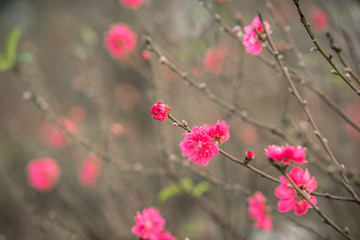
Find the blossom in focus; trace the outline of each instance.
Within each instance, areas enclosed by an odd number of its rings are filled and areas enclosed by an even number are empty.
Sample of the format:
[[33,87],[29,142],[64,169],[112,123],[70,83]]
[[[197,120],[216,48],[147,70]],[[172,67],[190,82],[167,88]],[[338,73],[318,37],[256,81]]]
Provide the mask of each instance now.
[[316,8],[312,10],[310,20],[312,28],[317,31],[321,33],[326,31],[328,29],[329,25],[329,20],[325,12],[317,8]]
[[152,207],[145,209],[141,212],[143,213],[137,212],[135,219],[136,225],[131,229],[132,233],[142,239],[147,239],[152,240],[156,239],[160,239],[162,238],[157,238],[161,233],[164,229],[165,221],[156,209]]
[[61,174],[61,170],[55,161],[55,160],[49,157],[44,157],[46,158],[42,158],[31,160],[27,166],[27,174],[29,183],[31,187],[37,190],[42,191],[46,191],[51,190],[56,183]]
[[187,161],[192,161],[196,164],[200,163],[205,166],[208,165],[209,161],[213,158],[214,155],[218,154],[219,150],[216,144],[213,143],[213,138],[206,134],[200,127],[194,126],[189,133],[184,133],[185,139],[181,141],[180,145],[182,152],[182,156],[189,156]]
[[143,0],[122,0],[120,1],[122,5],[128,8],[134,9],[138,9],[143,3]]
[[160,102],[157,102],[159,103],[153,105],[151,109],[151,113],[154,115],[153,118],[158,120],[160,121],[164,121],[166,118],[169,111],[171,110],[167,105]]
[[135,33],[133,33],[129,27],[123,24],[119,23],[111,27],[105,36],[105,46],[110,53],[114,58],[119,59],[125,58],[128,54],[134,51],[136,45],[137,37]]
[[249,208],[248,210],[250,217],[251,218],[255,220],[255,222],[254,226],[261,229],[265,231],[271,231],[272,229],[272,218],[267,209],[266,204],[266,199],[261,192],[256,192],[255,194],[247,199],[249,204]]
[[80,168],[78,173],[78,177],[83,186],[89,187],[94,186],[96,183],[97,178],[100,173],[101,165],[101,159],[96,155],[92,153],[85,159],[84,159],[82,167]]
[[[300,216],[306,214],[308,208],[312,208],[309,202],[308,202],[295,190],[284,176],[280,176],[281,185],[275,189],[275,195],[280,199],[278,203],[278,212],[286,212],[290,211],[294,208],[295,215]],[[317,187],[317,182],[315,178],[310,176],[308,169],[304,171],[299,167],[295,167],[289,172],[288,176],[311,201],[315,205],[317,205],[317,200],[314,196],[310,195]]]
[[[256,29],[260,35],[264,35],[266,33],[265,32],[259,17],[257,15],[252,22],[252,24],[248,26],[245,26],[244,29],[245,33],[243,37],[243,45],[246,46],[246,52],[250,53],[251,54],[256,55],[260,54],[260,53],[262,49],[262,45],[254,29]],[[267,31],[269,32],[270,28],[269,22],[265,21],[264,20],[264,24],[265,26]]]
[[211,124],[206,124],[201,128],[206,134],[212,138],[215,143],[221,144],[225,142],[229,139],[230,135],[229,130],[230,127],[224,120],[220,122],[219,123],[219,119],[216,124],[210,125]]
[[281,164],[285,167],[289,166],[292,162],[294,162],[298,164],[303,164],[308,162],[305,160],[306,154],[305,152],[306,148],[302,148],[300,145],[296,147],[297,146],[288,145],[280,147],[281,146],[275,145],[269,145],[264,154],[269,158],[274,160],[276,165],[277,164]]
[[214,73],[212,74],[219,75],[221,72],[223,63],[228,53],[228,51],[226,47],[221,45],[219,46],[218,46],[208,49],[205,55],[204,63],[205,69],[209,72]]

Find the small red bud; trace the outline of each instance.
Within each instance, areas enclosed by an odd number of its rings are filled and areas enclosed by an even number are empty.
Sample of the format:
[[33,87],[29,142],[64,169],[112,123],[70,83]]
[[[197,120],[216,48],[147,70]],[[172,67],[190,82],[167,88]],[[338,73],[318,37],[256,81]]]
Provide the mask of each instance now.
[[245,163],[247,163],[251,161],[255,158],[255,154],[251,151],[247,151],[245,154]]

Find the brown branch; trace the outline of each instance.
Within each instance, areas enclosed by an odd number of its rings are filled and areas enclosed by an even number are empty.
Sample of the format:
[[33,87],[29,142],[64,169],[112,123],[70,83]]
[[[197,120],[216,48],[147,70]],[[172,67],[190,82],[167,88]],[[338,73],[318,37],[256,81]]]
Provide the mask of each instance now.
[[360,96],[360,90],[356,88],[351,81],[347,79],[344,75],[338,68],[332,60],[332,56],[327,54],[323,48],[320,45],[314,36],[314,35],[311,30],[310,26],[312,26],[307,21],[303,13],[299,3],[299,0],[293,0],[293,1],[296,6],[298,13],[299,14],[301,23],[302,23],[311,39],[316,47],[316,51],[317,49],[321,54],[332,67],[337,75],[339,75],[342,80],[358,95]]

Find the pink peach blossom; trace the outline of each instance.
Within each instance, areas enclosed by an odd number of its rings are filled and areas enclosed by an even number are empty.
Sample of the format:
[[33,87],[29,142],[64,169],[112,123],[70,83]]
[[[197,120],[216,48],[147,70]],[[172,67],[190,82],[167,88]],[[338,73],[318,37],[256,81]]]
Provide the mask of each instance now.
[[219,150],[216,144],[213,143],[213,138],[206,134],[203,130],[196,126],[191,129],[191,133],[184,133],[185,138],[179,145],[182,151],[182,156],[189,156],[187,161],[193,161],[195,165],[199,163],[205,166],[208,165],[209,161],[213,158],[214,155],[218,154]]
[[62,149],[66,147],[66,134],[65,129],[69,134],[76,135],[78,132],[78,128],[76,124],[72,121],[64,118],[65,119],[58,120],[58,124],[62,126],[62,127],[59,126],[55,124],[49,122],[45,122],[41,127],[40,129],[40,133],[43,139],[52,147],[56,149]]
[[324,32],[328,29],[329,25],[329,20],[325,12],[320,9],[316,8],[312,10],[310,20],[312,28],[316,31],[320,33]]
[[166,118],[169,111],[171,110],[167,105],[160,102],[157,102],[159,103],[153,105],[151,109],[151,113],[154,115],[153,118],[158,120],[160,121],[164,121]]
[[[243,45],[246,46],[246,52],[250,53],[251,54],[256,55],[260,54],[260,53],[262,49],[262,45],[254,29],[256,29],[260,35],[266,34],[261,23],[260,19],[257,15],[252,22],[252,24],[248,26],[245,26],[244,29],[245,33],[243,37]],[[264,20],[264,24],[265,26],[267,31],[271,30],[270,29],[270,26],[268,22]]]
[[100,158],[95,154],[91,153],[86,159],[84,159],[82,167],[80,168],[78,173],[78,177],[83,186],[90,187],[94,186],[96,183],[97,178],[100,173],[101,163],[102,162]]
[[45,157],[45,158],[34,159],[30,161],[27,167],[27,174],[30,186],[35,189],[41,191],[46,191],[51,190],[56,183],[61,174],[61,171],[55,160],[49,157]]
[[212,74],[218,75],[220,74],[222,69],[222,65],[228,53],[228,51],[226,47],[221,45],[219,46],[218,46],[208,49],[205,55],[204,63],[205,69],[209,72],[214,73]]
[[111,27],[107,33],[106,32],[105,41],[105,46],[114,58],[119,59],[125,58],[128,54],[134,51],[135,49],[137,38],[136,34],[132,32],[130,28],[124,24],[119,23]]
[[139,211],[135,217],[136,225],[131,229],[132,233],[142,239],[147,239],[151,240],[158,239],[155,237],[159,236],[164,229],[165,221],[156,209],[152,207],[143,210],[141,214]]
[[211,125],[209,124],[205,124],[202,128],[202,129],[206,134],[212,138],[215,143],[221,144],[225,142],[229,139],[230,135],[229,130],[230,127],[224,120],[220,122],[219,123],[219,119],[216,124]]
[[[287,212],[293,209],[296,215],[299,216],[306,214],[308,208],[312,208],[309,202],[308,202],[293,188],[285,177],[281,175],[280,179],[281,185],[275,189],[275,195],[280,198],[278,205],[278,212]],[[317,187],[317,182],[315,177],[310,177],[310,174],[307,168],[304,172],[300,167],[294,167],[288,175],[291,180],[305,193],[314,205],[317,205],[317,200],[314,196],[310,195]]]
[[121,4],[126,7],[129,8],[133,9],[137,9],[143,4],[143,0],[121,0]]
[[264,154],[271,159],[275,160],[275,164],[280,164],[284,166],[285,167],[289,166],[292,162],[294,162],[298,164],[303,164],[308,162],[305,160],[306,154],[305,152],[306,148],[302,148],[300,145],[296,147],[297,146],[288,145],[280,147],[281,146],[275,145],[269,145]]
[[254,195],[248,198],[249,207],[248,211],[249,211],[250,218],[254,219],[256,221],[255,222],[254,226],[261,229],[265,231],[271,231],[272,229],[272,218],[267,209],[266,204],[266,200],[262,193],[258,192],[257,191]]

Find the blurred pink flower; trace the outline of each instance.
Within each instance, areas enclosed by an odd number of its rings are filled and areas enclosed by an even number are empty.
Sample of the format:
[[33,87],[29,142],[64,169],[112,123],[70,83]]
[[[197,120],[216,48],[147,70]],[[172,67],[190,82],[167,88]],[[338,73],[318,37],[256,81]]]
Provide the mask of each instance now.
[[162,238],[157,238],[155,237],[159,236],[164,229],[165,221],[156,209],[152,207],[143,210],[141,214],[139,211],[135,217],[136,225],[131,229],[132,233],[142,239],[147,239],[152,240],[156,239],[160,239]]
[[225,142],[229,139],[230,135],[229,130],[230,127],[224,120],[220,122],[219,123],[219,119],[216,124],[210,125],[211,124],[206,124],[202,127],[201,128],[206,134],[212,138],[215,143],[221,144]]
[[70,120],[76,123],[79,123],[83,121],[86,117],[86,113],[84,109],[80,106],[75,106],[71,108],[68,113],[68,116]]
[[154,115],[153,118],[158,120],[160,121],[164,121],[166,118],[169,111],[171,110],[167,105],[160,102],[157,102],[159,103],[153,105],[151,109],[151,113]]
[[213,139],[204,132],[203,130],[196,126],[194,126],[191,131],[191,133],[184,133],[185,138],[179,145],[182,151],[182,156],[189,156],[188,161],[194,161],[194,165],[200,163],[205,166],[208,165],[210,159],[212,159],[214,155],[218,154],[219,150],[216,144],[213,143]]
[[[280,198],[278,205],[278,212],[287,212],[293,209],[296,215],[298,216],[305,215],[308,209],[313,207],[293,188],[285,177],[281,175],[280,179],[281,185],[275,189],[275,195]],[[314,205],[317,205],[317,200],[314,196],[310,195],[317,187],[317,182],[314,176],[311,178],[308,169],[304,171],[299,167],[294,167],[288,175],[291,180],[300,188],[300,190],[308,196]]]
[[147,60],[149,60],[151,56],[151,52],[148,50],[143,50],[141,54],[142,59]]
[[249,208],[248,210],[251,218],[255,220],[255,222],[254,226],[261,229],[265,231],[271,231],[272,229],[272,218],[267,209],[266,204],[266,200],[262,193],[259,192],[255,192],[255,194],[247,199],[249,204]]
[[171,233],[167,232],[164,232],[159,234],[153,238],[150,239],[152,240],[177,240],[177,238],[172,236]]
[[292,162],[294,162],[298,164],[303,164],[308,162],[305,160],[306,154],[305,152],[306,148],[302,148],[300,145],[296,147],[291,145],[287,145],[281,147],[277,145],[269,145],[264,154],[269,158],[275,160],[275,164],[280,164],[284,166],[285,167],[289,166]]
[[143,0],[122,0],[120,1],[122,5],[128,8],[134,9],[138,9],[143,3]]
[[44,157],[46,158],[42,158],[31,160],[27,166],[27,174],[30,186],[35,189],[41,191],[46,191],[51,190],[56,183],[61,174],[61,170],[53,159],[49,157]]
[[218,46],[208,49],[205,55],[204,65],[206,70],[216,75],[218,75],[220,74],[222,69],[222,65],[228,53],[228,51],[226,47],[221,45],[219,46]]
[[119,59],[124,58],[130,53],[134,51],[136,44],[137,37],[136,34],[131,31],[129,27],[123,24],[119,23],[119,24],[112,26],[106,34],[105,39],[105,46],[114,58]]
[[320,9],[316,8],[314,8],[311,13],[310,21],[312,28],[316,31],[321,33],[326,31],[328,29],[329,25],[329,20],[325,12]]
[[120,123],[114,123],[111,125],[110,132],[114,135],[122,135],[124,132],[124,128],[122,124]]
[[246,127],[245,125],[245,127],[241,128],[240,133],[239,133],[241,141],[247,144],[253,144],[257,142],[258,140],[258,134],[256,129],[250,126]]
[[[246,46],[246,52],[250,53],[251,54],[256,55],[260,54],[260,53],[262,49],[262,45],[254,29],[256,29],[260,35],[266,34],[261,23],[260,19],[257,15],[252,22],[252,24],[248,26],[245,26],[244,29],[245,33],[243,37],[243,45]],[[270,29],[270,26],[268,22],[264,20],[264,24],[265,26],[267,31],[271,30]]]
[[64,127],[62,128],[59,126],[49,122],[46,122],[41,126],[40,130],[40,134],[45,141],[52,147],[56,149],[62,149],[66,147],[66,133],[64,129],[69,133],[75,135],[78,133],[78,129],[76,124],[72,121],[67,119],[62,119],[57,122]]
[[92,153],[85,159],[84,159],[82,167],[80,168],[78,173],[78,177],[83,186],[90,187],[94,186],[96,183],[97,178],[100,173],[101,165],[101,159],[96,155]]

